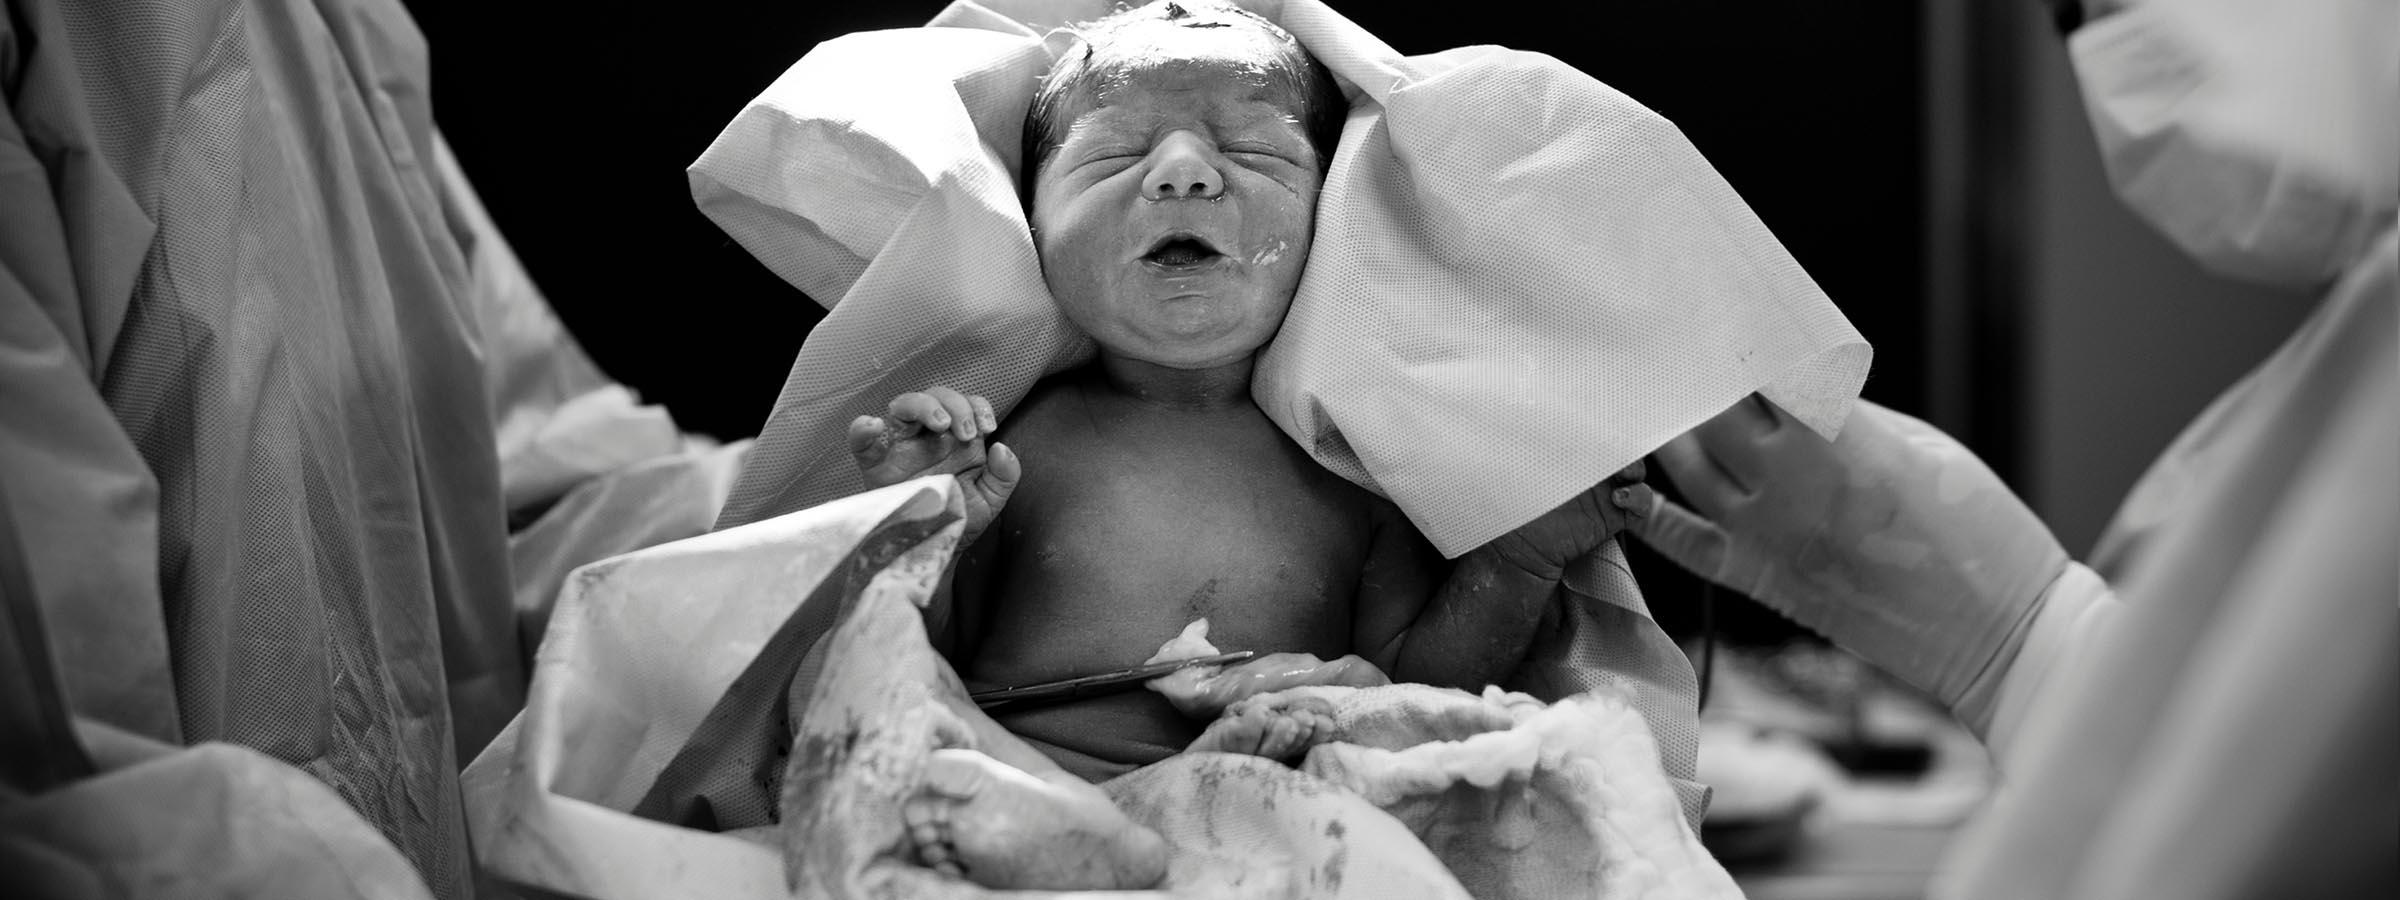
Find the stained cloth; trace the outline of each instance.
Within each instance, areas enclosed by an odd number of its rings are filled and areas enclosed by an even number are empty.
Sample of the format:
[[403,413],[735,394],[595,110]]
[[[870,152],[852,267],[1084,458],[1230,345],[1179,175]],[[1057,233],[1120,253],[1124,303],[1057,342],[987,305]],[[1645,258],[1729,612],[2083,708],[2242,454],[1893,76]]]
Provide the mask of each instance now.
[[[893,855],[902,830],[897,810],[927,749],[941,742],[933,711],[957,682],[925,639],[918,605],[930,594],[957,539],[961,503],[954,480],[935,477],[853,496],[817,508],[618,557],[580,570],[562,597],[521,726],[469,769],[475,838],[485,863],[511,882],[584,897],[695,897],[984,896]],[[1405,687],[1372,690],[1310,689],[1334,703],[1340,743],[1319,747],[1299,770],[1256,758],[1216,754],[1179,755],[1103,785],[1127,815],[1160,831],[1175,849],[1165,896],[1500,897],[1532,896],[1719,897],[1739,894],[1695,840],[1637,711],[1605,691],[1549,706],[1525,696]],[[743,789],[783,804],[783,833],[801,867],[789,873],[776,846],[632,816],[672,759],[700,739],[710,717],[745,689],[792,621],[818,616],[838,621],[791,749],[801,764],[785,785],[752,781]]]
[[[1285,27],[1332,69],[1353,104],[1321,196],[1311,260],[1280,333],[1259,361],[1252,395],[1271,418],[1327,468],[1392,498],[1445,555],[1455,556],[1540,515],[1743,395],[1760,390],[1824,433],[1840,422],[1868,367],[1870,349],[1729,187],[1669,123],[1620,94],[1546,56],[1484,47],[1406,59],[1314,0],[1252,5]],[[819,45],[739,113],[689,171],[697,205],[764,264],[829,308],[803,348],[719,524],[739,525],[861,489],[839,435],[852,416],[881,410],[891,397],[937,383],[989,397],[1003,418],[1039,378],[1085,361],[1092,349],[1049,300],[1017,191],[1022,118],[1034,85],[1062,46],[1049,27],[1106,13],[1107,3],[956,3],[926,28],[852,35]],[[1552,699],[1604,684],[1627,691],[1649,718],[1672,776],[1689,781],[1696,749],[1696,682],[1688,661],[1655,624],[1614,545],[1569,566],[1565,616],[1509,684]],[[1686,811],[1697,822],[1706,792],[1686,784]]]
[[[620,395],[566,336],[481,209],[430,122],[424,40],[392,0],[241,0],[94,2],[10,1],[0,35],[0,401],[0,482],[25,544],[14,565],[29,591],[7,602],[35,604],[63,701],[74,714],[168,743],[224,742],[252,748],[320,780],[386,838],[440,897],[467,896],[469,866],[456,778],[458,761],[484,744],[521,705],[525,668],[511,599],[510,502],[527,518],[593,475],[680,445],[679,437]],[[603,422],[643,440],[603,438],[575,423]]]

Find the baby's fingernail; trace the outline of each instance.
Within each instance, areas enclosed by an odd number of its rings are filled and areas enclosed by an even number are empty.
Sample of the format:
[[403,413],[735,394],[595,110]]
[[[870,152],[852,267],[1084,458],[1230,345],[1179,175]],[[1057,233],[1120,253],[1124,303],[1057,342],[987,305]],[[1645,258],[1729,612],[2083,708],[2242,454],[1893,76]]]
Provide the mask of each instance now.
[[1636,500],[1635,493],[1630,487],[1620,487],[1612,490],[1612,500],[1619,507],[1629,509],[1633,508]]

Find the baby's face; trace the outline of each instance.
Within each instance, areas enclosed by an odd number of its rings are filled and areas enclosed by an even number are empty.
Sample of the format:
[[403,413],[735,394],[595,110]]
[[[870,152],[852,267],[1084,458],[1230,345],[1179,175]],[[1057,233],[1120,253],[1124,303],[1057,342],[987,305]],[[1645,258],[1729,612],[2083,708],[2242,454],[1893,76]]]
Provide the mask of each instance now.
[[1239,361],[1260,349],[1279,329],[1307,259],[1320,178],[1317,158],[1303,127],[1301,98],[1260,75],[1266,37],[1235,29],[1160,29],[1189,34],[1161,36],[1170,46],[1110,47],[1108,60],[1094,60],[1103,86],[1069,110],[1073,121],[1060,147],[1036,176],[1032,220],[1047,282],[1066,315],[1110,353],[1170,367],[1203,368]]

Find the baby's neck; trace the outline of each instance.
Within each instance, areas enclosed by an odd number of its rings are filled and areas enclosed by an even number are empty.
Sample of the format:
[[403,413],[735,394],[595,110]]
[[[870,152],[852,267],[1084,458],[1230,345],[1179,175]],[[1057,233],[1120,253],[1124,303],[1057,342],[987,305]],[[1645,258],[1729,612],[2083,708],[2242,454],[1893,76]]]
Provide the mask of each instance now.
[[1250,387],[1255,355],[1246,356],[1236,361],[1204,369],[1181,369],[1120,357],[1102,350],[1093,364],[1098,376],[1098,386],[1129,399],[1163,406],[1204,409],[1251,403]]

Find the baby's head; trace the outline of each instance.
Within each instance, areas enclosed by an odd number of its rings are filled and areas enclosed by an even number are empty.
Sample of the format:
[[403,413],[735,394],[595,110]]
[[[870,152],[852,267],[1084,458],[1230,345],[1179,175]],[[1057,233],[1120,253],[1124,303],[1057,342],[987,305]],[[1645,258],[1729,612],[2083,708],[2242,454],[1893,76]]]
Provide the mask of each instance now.
[[1176,368],[1201,368],[1239,361],[1257,352],[1280,327],[1307,258],[1318,190],[1348,108],[1329,73],[1280,28],[1247,12],[1206,0],[1165,0],[1086,25],[1036,93],[1025,130],[1029,209],[1046,281],[1065,314],[1110,353]]

